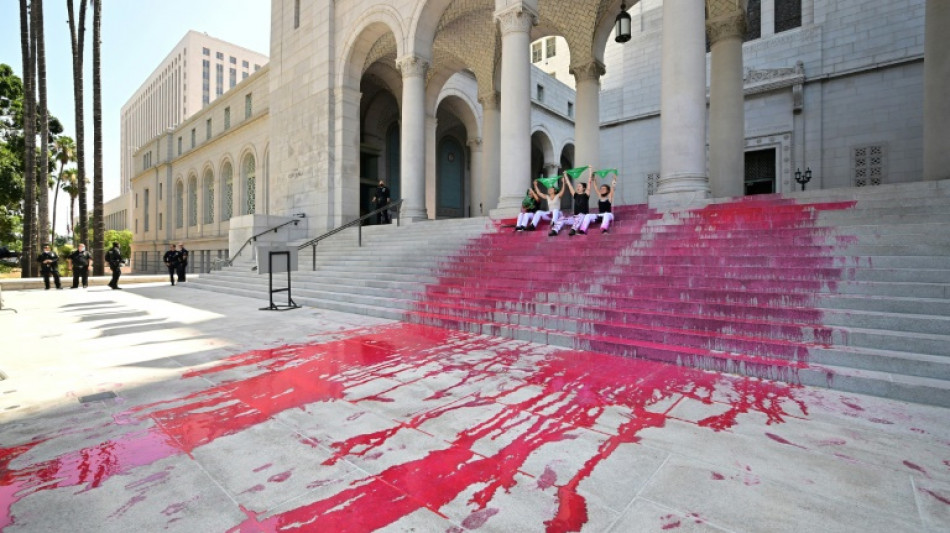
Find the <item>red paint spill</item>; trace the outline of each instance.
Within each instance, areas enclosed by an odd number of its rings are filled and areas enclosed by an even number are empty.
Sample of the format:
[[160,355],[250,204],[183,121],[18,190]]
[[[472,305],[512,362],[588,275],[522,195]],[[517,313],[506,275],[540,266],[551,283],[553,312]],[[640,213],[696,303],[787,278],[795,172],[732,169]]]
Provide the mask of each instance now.
[[950,505],[950,499],[942,496],[930,490],[926,489],[920,488],[920,492],[925,493],[931,496],[942,503],[947,504],[945,505]]
[[681,522],[678,520],[674,522],[670,522],[661,526],[662,530],[668,530],[675,529],[681,527]]
[[[418,404],[417,414],[395,422],[395,426],[334,442],[320,439],[335,452],[327,464],[369,457],[394,446],[392,439],[407,432],[422,438],[425,424],[470,408],[483,409],[487,415],[440,444],[439,448],[354,481],[328,497],[264,519],[242,507],[247,519],[233,531],[364,531],[383,528],[424,507],[439,514],[471,487],[478,487],[465,502],[467,514],[454,520],[488,520],[497,512],[491,503],[499,492],[509,492],[528,481],[543,488],[556,487],[552,516],[543,525],[548,532],[579,531],[588,520],[589,509],[580,486],[604,460],[622,447],[636,444],[640,430],[665,426],[667,415],[650,411],[656,404],[681,397],[707,403],[716,390],[731,398],[726,412],[703,422],[716,431],[734,426],[740,413],[759,412],[776,424],[788,417],[783,406],[806,410],[789,386],[589,352],[539,350],[509,341],[398,323],[342,340],[253,351],[227,359],[221,365],[192,373],[212,378],[221,370],[241,370],[248,378],[213,386],[181,398],[137,407],[121,414],[131,431],[102,443],[33,464],[16,465],[37,443],[0,450],[0,527],[14,523],[10,508],[18,501],[38,491],[71,486],[93,491],[113,476],[131,473],[137,468],[171,456],[188,457],[193,450],[272,419],[282,412],[316,403],[348,401],[358,403],[396,398],[401,389],[421,381],[436,391]],[[599,447],[587,456],[570,458],[577,465],[562,481],[547,469],[535,479],[522,473],[529,459],[546,445],[576,438],[578,427],[600,435]],[[382,379],[392,382],[400,373],[418,376],[385,392],[361,399],[350,391]],[[505,369],[518,369],[518,377],[509,388],[477,386]],[[605,413],[626,412],[624,423],[609,432],[597,423]],[[494,441],[503,435],[506,439],[488,453],[477,444]],[[289,470],[268,478],[277,484],[290,477]],[[254,469],[258,473],[274,466],[267,463]],[[316,441],[306,437],[300,441],[313,446]],[[330,481],[315,481],[311,486],[324,486]],[[471,391],[461,396],[463,382]],[[265,487],[259,485],[247,490],[252,493]]]
[[470,530],[479,528],[485,524],[488,520],[488,519],[497,514],[499,510],[495,508],[486,508],[474,512],[461,523],[463,527]]
[[842,403],[848,407],[855,410],[860,411],[864,411],[864,408],[852,401],[847,401],[849,400],[842,399],[841,402]]
[[784,438],[779,436],[772,433],[766,432],[765,435],[772,440],[786,445],[792,446],[803,449],[807,449],[800,445],[791,442]]
[[267,463],[263,465],[252,470],[252,472],[257,473],[269,468],[274,465],[271,464],[273,463]]
[[829,439],[825,439],[818,442],[818,446],[841,446],[847,444],[847,442],[845,439],[835,438],[831,438]]
[[891,421],[886,419],[878,418],[870,418],[869,421],[873,423],[885,425],[892,425],[895,423]]
[[927,475],[927,473],[924,468],[914,463],[904,459],[903,463],[906,467],[919,472],[925,475]]
[[725,479],[724,475],[721,474],[717,472],[712,472],[710,477],[714,480],[723,480]]

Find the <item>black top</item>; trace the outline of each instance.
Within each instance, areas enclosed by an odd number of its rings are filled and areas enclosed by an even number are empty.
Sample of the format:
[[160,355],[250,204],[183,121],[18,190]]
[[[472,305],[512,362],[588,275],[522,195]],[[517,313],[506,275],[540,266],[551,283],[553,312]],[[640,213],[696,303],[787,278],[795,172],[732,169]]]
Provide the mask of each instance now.
[[106,259],[112,269],[119,268],[121,265],[123,260],[120,249],[117,247],[113,247],[106,252],[105,260]]
[[611,202],[608,200],[598,200],[598,209],[599,213],[611,213]]
[[384,185],[381,185],[376,188],[375,196],[376,200],[375,201],[377,206],[381,207],[386,205],[390,203],[390,189]]
[[88,268],[89,263],[91,259],[91,256],[88,251],[85,250],[81,251],[76,249],[69,257],[72,263],[73,269],[80,268]]
[[179,261],[179,252],[170,250],[164,254],[163,259],[167,266],[172,267],[176,266]]
[[[58,265],[58,255],[54,251],[46,252],[45,251],[39,255],[38,260],[41,265],[41,272],[49,272],[57,269]],[[44,262],[50,259],[50,263],[46,263]]]
[[189,251],[182,246],[177,252],[178,256],[178,260],[180,264],[184,265],[188,264]]
[[589,214],[589,194],[583,193],[575,193],[573,196],[573,210],[574,214]]

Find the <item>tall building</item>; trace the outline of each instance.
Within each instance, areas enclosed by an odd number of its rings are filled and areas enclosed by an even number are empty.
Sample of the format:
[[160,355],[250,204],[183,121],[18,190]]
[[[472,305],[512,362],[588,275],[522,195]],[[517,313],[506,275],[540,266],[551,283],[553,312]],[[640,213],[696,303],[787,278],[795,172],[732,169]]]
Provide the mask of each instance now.
[[[169,128],[178,125],[259,69],[269,61],[267,56],[192,30],[188,32],[129,99],[121,109],[121,194],[130,192],[133,173],[133,153],[140,147]],[[144,166],[150,166],[150,161],[143,161]]]

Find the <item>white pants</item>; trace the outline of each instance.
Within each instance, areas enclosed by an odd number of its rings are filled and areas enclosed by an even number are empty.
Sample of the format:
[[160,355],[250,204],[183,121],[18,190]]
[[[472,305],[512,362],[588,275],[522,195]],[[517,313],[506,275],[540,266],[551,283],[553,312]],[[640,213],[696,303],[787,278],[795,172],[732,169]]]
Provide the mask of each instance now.
[[586,232],[591,222],[595,221],[599,217],[601,217],[601,229],[607,231],[614,218],[613,213],[605,213],[601,214],[589,214],[584,217],[580,227],[580,231]]
[[518,227],[526,227],[530,223],[534,213],[530,212],[523,212],[518,215],[516,225]]
[[552,226],[552,230],[556,232],[560,232],[564,225],[570,224],[575,231],[580,224],[584,217],[584,215],[572,215],[574,216],[567,217],[561,216]]
[[553,224],[557,222],[561,216],[561,210],[546,211],[542,211],[538,210],[534,215],[532,219],[531,224],[536,227],[542,218],[545,220],[551,220]]

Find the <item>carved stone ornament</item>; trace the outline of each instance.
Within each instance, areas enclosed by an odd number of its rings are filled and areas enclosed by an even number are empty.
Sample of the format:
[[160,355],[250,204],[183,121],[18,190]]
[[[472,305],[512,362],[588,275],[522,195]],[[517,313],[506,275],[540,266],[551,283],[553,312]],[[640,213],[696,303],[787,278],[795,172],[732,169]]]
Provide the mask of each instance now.
[[414,56],[406,56],[396,60],[396,65],[404,78],[413,77],[425,77],[429,67],[429,63],[420,57]]
[[766,69],[747,69],[744,80],[745,94],[751,94],[760,93],[797,85],[803,84],[805,80],[804,66],[803,62],[798,61],[794,67],[788,68]]
[[747,26],[745,15],[741,12],[736,12],[713,20],[709,20],[706,25],[708,36],[710,43],[715,43],[722,39],[729,38],[742,38],[746,32]]
[[530,32],[531,28],[538,23],[538,14],[525,6],[513,6],[513,7],[495,14],[495,18],[498,22],[501,35],[505,35],[514,32],[520,32],[525,33]]
[[573,75],[577,81],[597,80],[606,73],[605,65],[599,61],[595,59],[582,64],[571,65],[569,72]]
[[492,92],[479,95],[478,100],[484,109],[499,109],[500,97],[498,92]]

